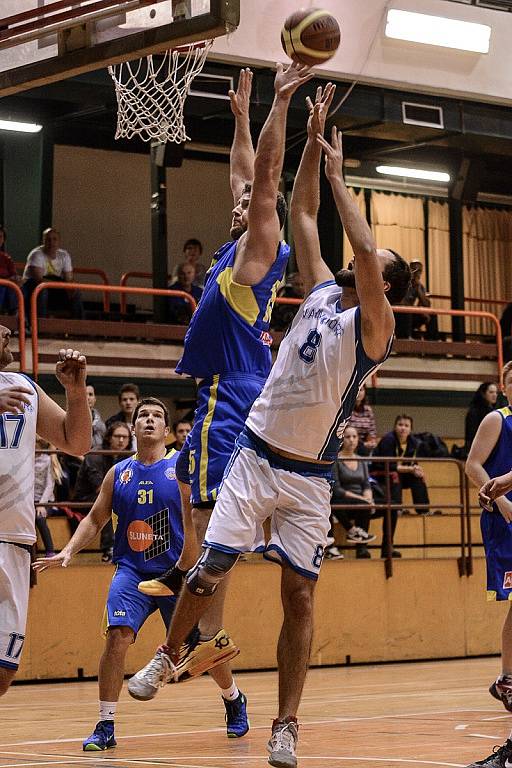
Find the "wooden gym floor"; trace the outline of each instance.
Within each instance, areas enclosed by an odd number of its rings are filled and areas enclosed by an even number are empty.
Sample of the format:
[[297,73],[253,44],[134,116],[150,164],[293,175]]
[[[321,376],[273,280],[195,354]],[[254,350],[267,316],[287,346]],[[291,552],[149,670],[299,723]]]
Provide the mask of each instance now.
[[[499,658],[460,661],[417,663],[311,670],[308,677],[300,716],[299,766],[345,768],[358,765],[397,768],[420,766],[464,766],[491,753],[493,745],[504,743],[512,726],[512,718],[486,691],[499,668]],[[182,685],[166,687],[153,702],[141,703],[129,698],[125,684],[120,701],[116,728],[117,748],[104,753],[82,753],[81,742],[91,732],[97,718],[97,686],[96,682],[16,685],[0,701],[0,768],[22,768],[32,766],[84,766],[124,768],[151,766],[171,766],[175,768],[263,768],[267,763],[266,742],[275,708],[277,678],[274,672],[237,674],[237,683],[249,698],[251,732],[241,740],[227,740],[223,724],[223,708],[214,685],[207,677]]]

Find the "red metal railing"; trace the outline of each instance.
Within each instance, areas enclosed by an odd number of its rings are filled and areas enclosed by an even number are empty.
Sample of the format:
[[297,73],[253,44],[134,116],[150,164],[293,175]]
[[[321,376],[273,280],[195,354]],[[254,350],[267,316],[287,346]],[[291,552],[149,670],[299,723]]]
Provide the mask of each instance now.
[[[76,290],[93,292],[98,290],[98,286],[93,284],[49,282],[42,282],[37,285],[32,294],[31,299],[31,320],[32,342],[32,366],[34,379],[37,379],[38,373],[38,328],[37,305],[37,297],[42,290],[50,289],[65,290]],[[123,294],[130,293],[138,295],[167,296],[181,297],[190,304],[193,313],[198,306],[192,296],[185,292],[168,289],[161,289],[126,286],[105,285],[102,290],[109,293],[119,293]]]
[[[138,271],[129,271],[122,274],[120,281],[120,285],[123,286],[127,285],[129,279],[133,278],[148,279],[152,279],[154,275],[150,272]],[[122,293],[120,301],[120,310],[121,314],[125,314],[127,308],[126,295]],[[168,275],[168,280],[172,280],[172,275]]]
[[26,371],[26,348],[25,325],[25,315],[24,296],[19,286],[15,283],[9,280],[4,279],[0,279],[0,286],[5,286],[9,289],[13,290],[16,294],[18,305],[18,328],[19,350],[19,366],[21,371]]

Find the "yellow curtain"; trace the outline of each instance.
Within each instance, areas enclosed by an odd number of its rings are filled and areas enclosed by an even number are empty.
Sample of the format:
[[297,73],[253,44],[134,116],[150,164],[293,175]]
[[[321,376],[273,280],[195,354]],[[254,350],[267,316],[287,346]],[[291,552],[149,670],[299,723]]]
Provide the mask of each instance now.
[[[464,271],[464,295],[470,297],[511,301],[512,265],[510,255],[512,251],[512,214],[508,211],[475,207],[463,207],[463,249]],[[475,319],[467,319],[466,324],[466,331],[471,333],[495,335],[495,327],[491,321]],[[504,306],[483,302],[466,302],[467,309],[488,311],[500,317]]]
[[[366,219],[366,205],[364,192],[363,188],[356,192],[356,189],[349,187],[348,190],[358,209],[364,219]],[[349,262],[354,258],[353,250],[347,237],[343,229],[343,266],[346,267]]]
[[395,194],[387,194],[379,192],[372,192],[371,201],[371,214],[372,226],[378,248],[390,248],[398,253],[409,262],[415,260],[425,264],[423,199]]
[[[428,201],[428,208],[429,289],[430,294],[446,295],[450,297],[451,293],[450,276],[449,212],[449,207],[447,203],[434,201]],[[451,332],[451,317],[440,315],[438,321],[440,331]],[[432,306],[450,309],[452,300],[432,298]]]

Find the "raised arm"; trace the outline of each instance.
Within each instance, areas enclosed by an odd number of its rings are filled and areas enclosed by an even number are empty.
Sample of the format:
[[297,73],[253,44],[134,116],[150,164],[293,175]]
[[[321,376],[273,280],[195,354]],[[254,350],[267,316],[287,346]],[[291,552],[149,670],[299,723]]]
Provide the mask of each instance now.
[[82,455],[90,450],[92,438],[91,415],[87,402],[86,389],[86,358],[76,350],[68,349],[61,349],[59,353],[59,360],[56,367],[56,376],[66,391],[66,410],[64,410],[45,393],[40,387],[36,385],[39,397],[39,403],[37,425],[37,433],[44,439],[69,454],[76,455]]
[[295,255],[298,269],[304,282],[304,287],[306,296],[316,284],[335,279],[333,275],[322,258],[318,233],[317,218],[320,201],[320,173],[321,147],[316,138],[318,134],[323,134],[327,115],[336,87],[329,82],[323,90],[319,87],[316,93],[315,104],[307,97],[306,102],[309,112],[307,127],[307,139],[294,183],[290,207],[290,212],[295,249]]
[[321,134],[317,137],[325,152],[325,165],[326,175],[330,183],[337,208],[344,228],[355,255],[354,265],[356,289],[361,309],[362,330],[363,344],[367,355],[374,360],[380,360],[385,354],[389,341],[394,329],[394,317],[389,303],[386,298],[384,281],[382,275],[383,264],[377,253],[376,245],[368,223],[361,215],[350,195],[344,181],[343,174],[342,134],[333,126],[330,145]]
[[59,554],[51,557],[38,559],[33,566],[36,571],[42,571],[49,567],[67,567],[73,556],[92,543],[98,534],[111,518],[114,474],[114,466],[108,472],[101,486],[98,497],[89,513],[83,518],[71,539]]
[[228,94],[230,99],[232,112],[235,118],[235,130],[230,155],[230,182],[235,206],[238,203],[246,183],[252,184],[254,173],[254,150],[251,137],[249,112],[253,73],[249,68],[241,69],[236,92],[231,89]]
[[246,234],[241,238],[238,248],[232,277],[236,282],[247,285],[254,285],[262,279],[275,259],[281,228],[276,209],[277,193],[283,166],[287,115],[291,97],[300,85],[312,77],[309,67],[293,63],[284,70],[282,64],[278,64],[275,80],[275,95],[271,110],[261,132],[257,146],[254,162],[254,176],[248,211],[248,225]]

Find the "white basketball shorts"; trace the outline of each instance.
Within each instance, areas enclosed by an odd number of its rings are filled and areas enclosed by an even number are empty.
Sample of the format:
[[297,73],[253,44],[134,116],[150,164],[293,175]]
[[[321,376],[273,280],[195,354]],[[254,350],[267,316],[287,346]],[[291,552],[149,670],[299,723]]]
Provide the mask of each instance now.
[[21,654],[25,637],[30,581],[30,552],[12,543],[0,543],[0,667],[16,670],[19,666]]
[[[206,533],[204,546],[227,552],[263,551],[265,558],[282,564],[286,563],[306,578],[317,579],[323,559],[323,554],[330,525],[331,465],[321,465],[310,462],[299,462],[287,459],[273,452],[246,427],[239,437],[224,478]],[[266,546],[264,541],[263,522],[271,517],[271,538]]]

